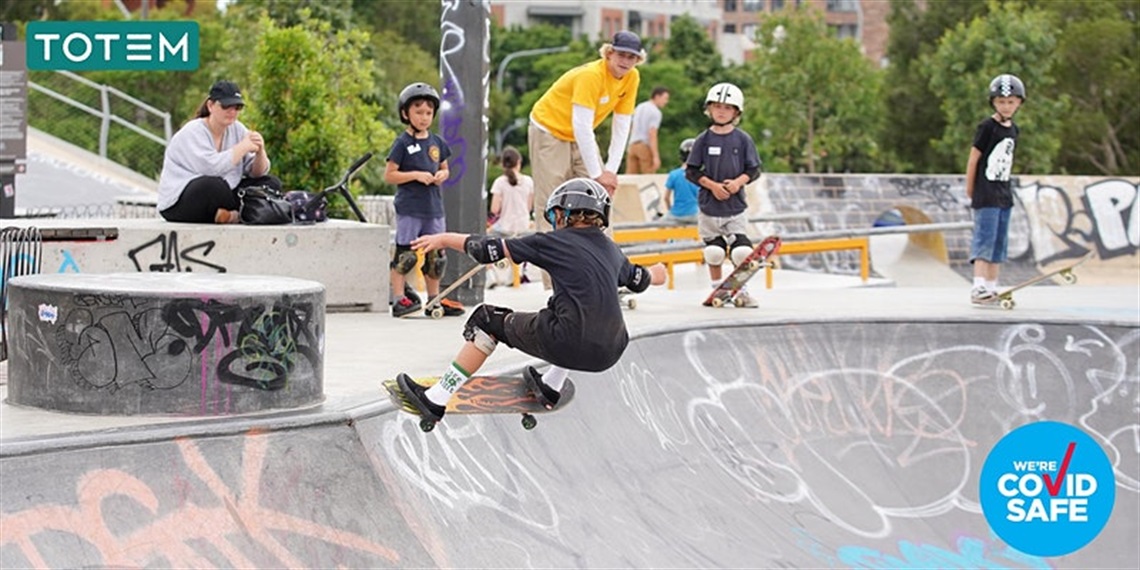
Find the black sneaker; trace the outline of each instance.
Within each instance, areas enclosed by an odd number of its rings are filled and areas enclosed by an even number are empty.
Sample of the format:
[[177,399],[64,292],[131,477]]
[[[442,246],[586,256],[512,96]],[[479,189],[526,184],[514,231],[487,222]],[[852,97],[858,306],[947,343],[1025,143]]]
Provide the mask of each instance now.
[[405,282],[404,291],[404,296],[411,300],[416,304],[421,304],[422,300],[416,292],[415,289],[406,283]]
[[425,393],[427,388],[417,383],[406,374],[401,373],[396,376],[397,385],[403,394],[405,399],[415,407],[419,412],[422,418],[435,422],[441,421],[447,407],[436,404],[426,397]]
[[418,301],[414,301],[408,297],[404,296],[399,299],[392,305],[391,312],[393,317],[403,317],[418,311],[421,307],[421,303]]
[[534,395],[539,404],[549,410],[554,409],[557,405],[560,398],[560,392],[548,386],[542,379],[542,375],[532,366],[527,366],[523,374],[526,386]]

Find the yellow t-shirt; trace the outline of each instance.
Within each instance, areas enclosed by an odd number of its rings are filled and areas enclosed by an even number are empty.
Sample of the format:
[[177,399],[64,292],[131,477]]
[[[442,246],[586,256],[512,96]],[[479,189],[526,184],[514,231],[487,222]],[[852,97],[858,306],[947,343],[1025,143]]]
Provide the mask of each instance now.
[[593,128],[597,128],[611,112],[630,115],[634,112],[639,82],[639,72],[635,67],[621,79],[616,79],[609,73],[605,58],[581,65],[566,72],[545,92],[532,109],[532,117],[558,139],[569,142],[575,141],[572,123],[572,106],[577,104],[594,110]]

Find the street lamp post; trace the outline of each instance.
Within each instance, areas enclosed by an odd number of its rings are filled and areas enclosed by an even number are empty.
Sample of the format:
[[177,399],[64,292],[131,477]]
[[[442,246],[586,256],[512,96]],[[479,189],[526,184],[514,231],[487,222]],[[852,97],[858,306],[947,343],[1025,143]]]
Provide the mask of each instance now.
[[[522,57],[542,55],[568,51],[569,45],[555,47],[541,48],[517,51],[509,54],[503,58],[498,67],[496,77],[496,88],[499,92],[503,92],[503,84],[505,72],[508,65],[512,60]],[[496,151],[501,152],[505,137],[511,132],[525,125],[527,120],[516,118],[513,123],[497,131],[496,136]]]

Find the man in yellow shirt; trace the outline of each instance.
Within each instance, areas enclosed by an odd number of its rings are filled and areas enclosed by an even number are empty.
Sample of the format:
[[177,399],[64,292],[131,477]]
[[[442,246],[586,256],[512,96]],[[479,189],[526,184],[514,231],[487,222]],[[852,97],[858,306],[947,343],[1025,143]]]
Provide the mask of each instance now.
[[[632,32],[621,31],[599,49],[600,59],[574,68],[563,74],[543,95],[531,109],[528,143],[534,183],[534,204],[545,204],[554,188],[571,178],[586,177],[597,181],[612,195],[617,187],[617,172],[622,162],[636,100],[640,78],[636,66],[647,59],[640,38]],[[594,131],[612,112],[614,116],[607,160],[603,162]],[[551,227],[549,219],[536,220],[537,231],[549,231]]]

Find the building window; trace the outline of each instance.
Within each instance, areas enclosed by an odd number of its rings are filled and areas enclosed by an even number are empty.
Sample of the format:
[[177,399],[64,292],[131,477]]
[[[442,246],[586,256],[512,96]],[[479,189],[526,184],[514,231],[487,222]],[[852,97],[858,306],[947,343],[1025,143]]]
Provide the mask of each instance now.
[[854,24],[840,24],[832,26],[835,31],[836,37],[839,39],[858,39],[858,26]]
[[765,0],[743,0],[743,10],[746,12],[753,12],[762,11],[764,8]]
[[723,29],[724,33],[729,34],[736,34],[736,24],[732,23],[726,23]]
[[632,10],[628,12],[628,30],[629,30],[642,35],[649,35],[650,30],[642,30],[642,20],[640,12]]
[[736,12],[738,9],[737,0],[724,0],[723,11],[726,12]]
[[859,0],[827,0],[826,10],[829,12],[857,12],[857,7],[856,3]]
[[784,0],[771,0],[770,7],[771,11],[776,11],[780,10],[784,8],[785,4]]
[[741,35],[750,40],[755,40],[758,27],[756,24],[744,24],[741,29]]

